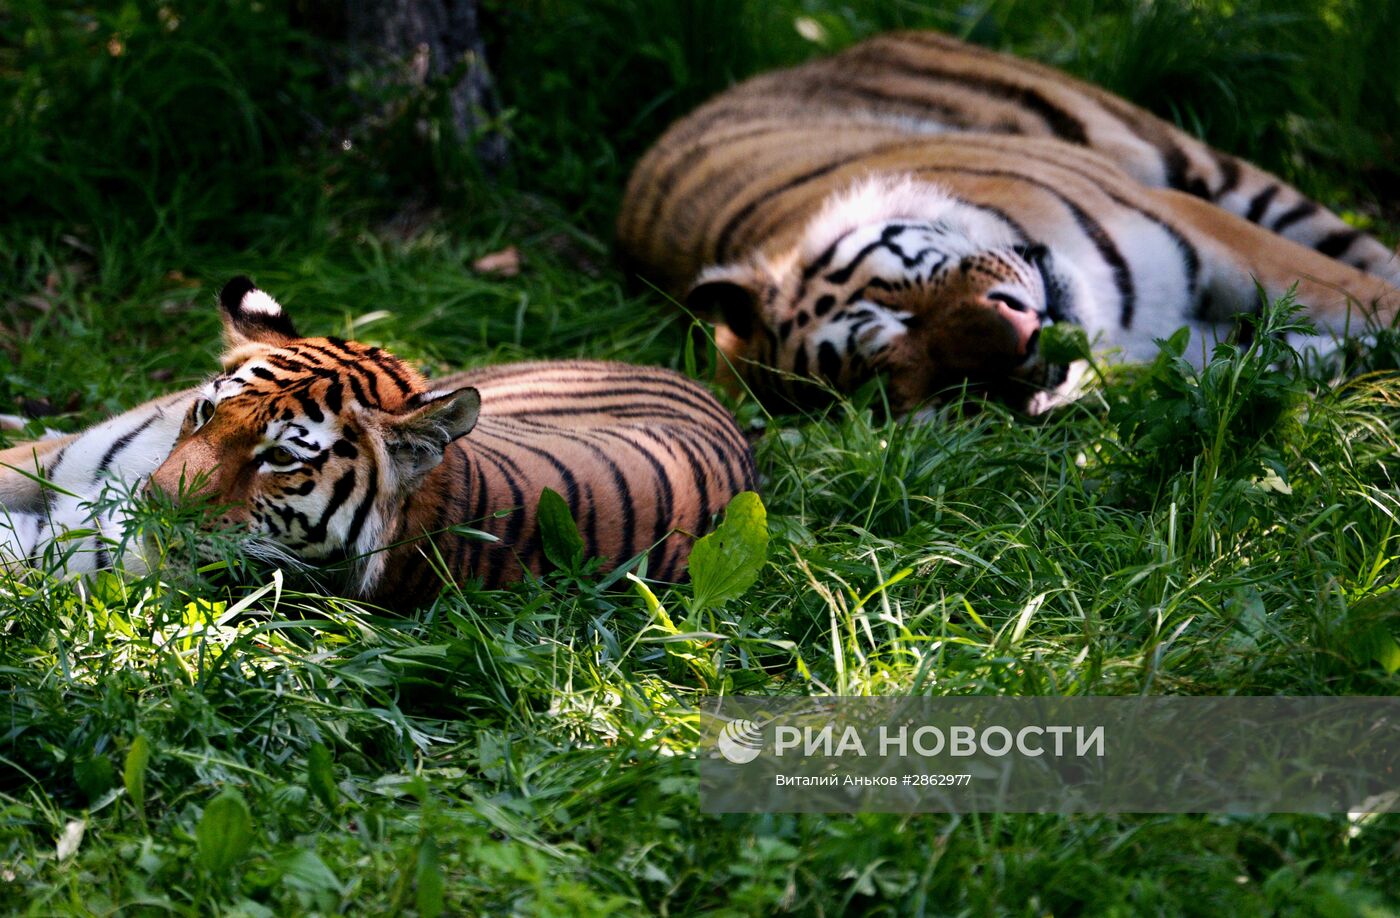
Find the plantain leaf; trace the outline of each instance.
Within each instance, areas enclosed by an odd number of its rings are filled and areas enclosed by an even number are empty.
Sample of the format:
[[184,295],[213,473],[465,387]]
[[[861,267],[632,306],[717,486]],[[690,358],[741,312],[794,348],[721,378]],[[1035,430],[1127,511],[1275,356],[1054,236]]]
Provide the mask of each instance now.
[[338,788],[334,776],[330,751],[322,743],[314,743],[308,751],[308,769],[307,782],[310,789],[330,810],[334,811],[338,801]]
[[124,762],[123,781],[128,794],[131,798],[141,821],[145,823],[145,776],[151,752],[149,742],[144,735],[137,735],[132,741]]
[[225,873],[242,859],[252,845],[253,827],[251,813],[242,795],[231,787],[218,795],[206,806],[196,830],[198,855],[201,865],[212,874],[220,875]]
[[558,568],[566,570],[575,570],[582,561],[585,547],[568,505],[560,494],[547,487],[541,491],[537,512],[537,524],[541,532],[543,550],[547,558]]
[[717,606],[743,595],[755,581],[766,560],[769,539],[764,505],[757,493],[746,491],[735,496],[727,506],[724,520],[713,532],[697,541],[691,551],[689,566],[692,588],[693,604],[696,609]]

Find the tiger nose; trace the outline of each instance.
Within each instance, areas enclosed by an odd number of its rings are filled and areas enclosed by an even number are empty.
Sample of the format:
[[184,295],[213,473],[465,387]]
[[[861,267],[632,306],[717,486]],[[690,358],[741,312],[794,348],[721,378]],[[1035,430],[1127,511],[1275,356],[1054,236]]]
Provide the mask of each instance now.
[[1033,354],[1041,326],[1041,316],[1017,298],[1003,294],[997,294],[991,298],[998,315],[1008,326],[1012,334],[1018,357],[1027,358]]

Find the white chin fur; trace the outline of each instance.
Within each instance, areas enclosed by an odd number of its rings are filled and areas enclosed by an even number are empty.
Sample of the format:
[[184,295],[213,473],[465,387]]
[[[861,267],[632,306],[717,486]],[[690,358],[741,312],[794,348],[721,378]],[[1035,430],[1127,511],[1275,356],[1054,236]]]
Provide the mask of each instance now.
[[1088,379],[1088,361],[1078,360],[1070,364],[1065,380],[1053,390],[1046,390],[1034,393],[1026,409],[1027,414],[1033,416],[1066,406],[1074,402],[1085,392]]
[[247,293],[243,298],[240,304],[241,312],[268,315],[282,315],[282,309],[279,303],[269,295],[261,290],[256,289]]

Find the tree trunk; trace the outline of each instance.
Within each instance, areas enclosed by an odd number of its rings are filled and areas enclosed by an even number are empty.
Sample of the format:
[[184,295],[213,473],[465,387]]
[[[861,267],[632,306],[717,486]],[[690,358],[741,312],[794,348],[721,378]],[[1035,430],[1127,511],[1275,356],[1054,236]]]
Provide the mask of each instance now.
[[486,124],[500,112],[479,27],[477,0],[305,0],[300,6],[314,32],[345,41],[352,56],[382,72],[393,83],[421,86],[444,79],[451,81],[446,90],[452,125],[459,140],[473,143],[480,164],[492,172],[507,162],[506,138]]

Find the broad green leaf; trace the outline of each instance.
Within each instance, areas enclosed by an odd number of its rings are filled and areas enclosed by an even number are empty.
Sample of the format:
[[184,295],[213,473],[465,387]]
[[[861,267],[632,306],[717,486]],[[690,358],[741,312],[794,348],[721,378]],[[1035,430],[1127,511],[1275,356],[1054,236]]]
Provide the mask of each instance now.
[[141,821],[145,822],[145,776],[151,752],[149,742],[144,735],[137,735],[133,740],[126,756],[123,771],[123,780],[128,794],[131,798]]
[[1365,597],[1354,603],[1349,611],[1351,633],[1350,638],[1351,650],[1357,665],[1375,662],[1392,674],[1400,669],[1400,646],[1393,634],[1394,624],[1400,614],[1400,590],[1389,590],[1385,592]]
[[334,811],[338,802],[338,788],[334,776],[330,751],[322,743],[315,743],[310,748],[308,754],[308,775],[307,782],[310,789],[330,810]]
[[1089,359],[1092,355],[1087,333],[1082,326],[1066,323],[1056,323],[1043,328],[1039,337],[1039,346],[1045,361],[1054,364],[1068,364],[1080,359]]
[[216,875],[225,873],[245,856],[251,846],[253,838],[253,827],[251,813],[241,794],[230,787],[218,795],[207,805],[197,827],[196,834],[199,861],[206,870]]
[[430,836],[424,838],[419,847],[416,874],[416,904],[418,912],[424,918],[436,918],[444,912],[445,908],[444,898],[445,884],[434,839]]
[[585,546],[567,503],[561,495],[549,488],[544,488],[541,493],[537,511],[537,524],[541,532],[543,550],[547,558],[558,568],[568,570],[576,569],[583,557]]
[[292,887],[316,894],[326,892],[341,893],[344,887],[339,879],[314,851],[307,849],[300,849],[285,854],[278,859],[277,863],[287,884]]
[[735,496],[726,509],[724,521],[713,532],[698,540],[692,548],[689,564],[694,606],[698,609],[715,606],[743,595],[756,579],[767,558],[768,534],[765,509],[759,495],[747,490]]
[[1372,658],[1385,669],[1388,674],[1393,674],[1400,669],[1400,645],[1389,633],[1383,633],[1374,638],[1374,646],[1372,650]]

